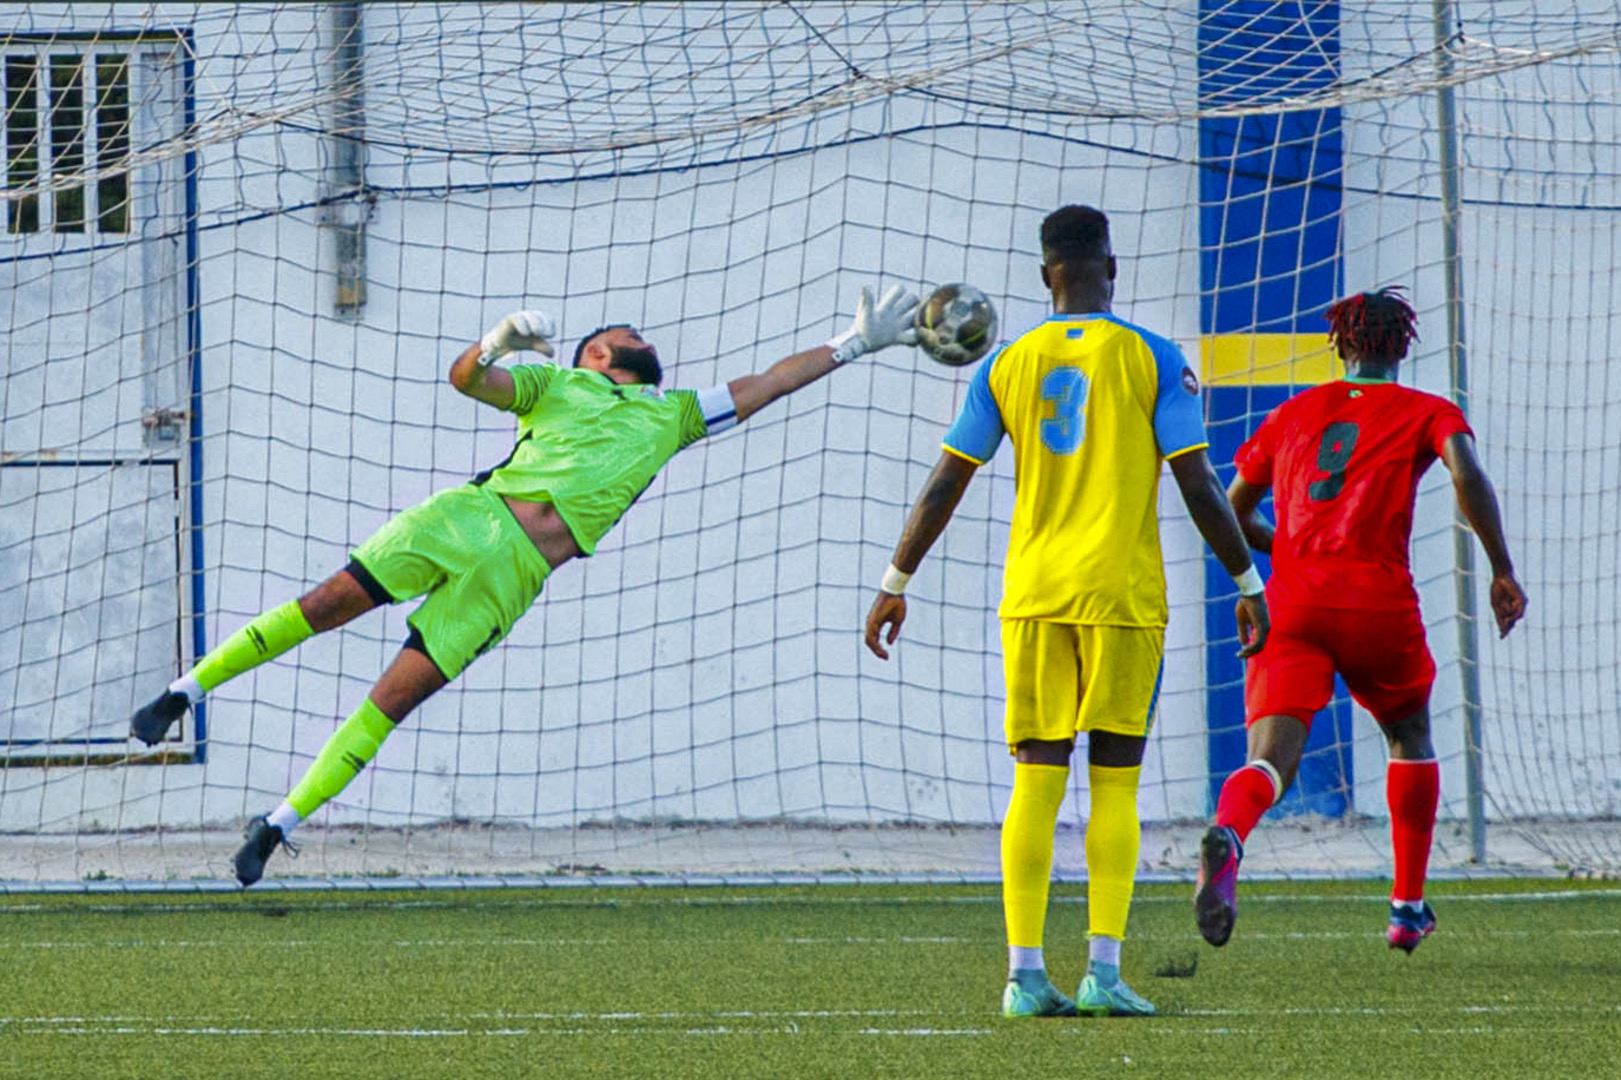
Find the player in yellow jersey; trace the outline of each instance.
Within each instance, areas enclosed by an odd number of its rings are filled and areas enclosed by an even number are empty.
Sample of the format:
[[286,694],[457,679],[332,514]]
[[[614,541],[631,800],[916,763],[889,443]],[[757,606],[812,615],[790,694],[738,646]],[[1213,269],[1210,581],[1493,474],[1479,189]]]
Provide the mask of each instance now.
[[[1141,836],[1136,803],[1140,766],[1160,684],[1167,605],[1156,509],[1161,463],[1167,459],[1195,524],[1239,587],[1238,624],[1244,656],[1260,651],[1269,629],[1262,583],[1206,449],[1198,379],[1173,342],[1110,315],[1116,271],[1105,214],[1088,206],[1063,206],[1041,226],[1042,278],[1051,291],[1054,315],[980,364],[938,463],[914,505],[867,619],[866,644],[883,659],[906,618],[905,584],[946,524],[976,469],[991,459],[1006,433],[1016,452],[1015,501],[1000,610],[1007,691],[1006,739],[1016,759],[1014,787],[1002,830],[1003,892],[1011,968],[1002,1008],[1007,1016],[1152,1015],[1155,1008],[1120,980],[1119,967]],[[1064,795],[1075,735],[1087,731],[1091,804],[1086,839],[1091,960],[1074,1002],[1055,988],[1046,973],[1042,944],[1056,817]]]

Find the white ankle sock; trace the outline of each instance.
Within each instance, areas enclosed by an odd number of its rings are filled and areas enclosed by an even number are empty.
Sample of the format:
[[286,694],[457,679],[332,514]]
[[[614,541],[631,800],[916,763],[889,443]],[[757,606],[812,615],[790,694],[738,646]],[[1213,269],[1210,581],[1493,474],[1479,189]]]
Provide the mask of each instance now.
[[1008,950],[1010,972],[1017,970],[1045,970],[1043,947],[1022,947],[1009,945]]
[[288,803],[284,801],[273,811],[267,817],[268,824],[278,827],[285,838],[298,826],[302,819],[300,814]]
[[1095,935],[1090,938],[1089,949],[1089,960],[1096,962],[1109,964],[1119,968],[1122,942],[1120,939],[1106,936]]
[[170,684],[167,690],[184,694],[193,705],[205,695],[200,685],[192,674],[188,672]]

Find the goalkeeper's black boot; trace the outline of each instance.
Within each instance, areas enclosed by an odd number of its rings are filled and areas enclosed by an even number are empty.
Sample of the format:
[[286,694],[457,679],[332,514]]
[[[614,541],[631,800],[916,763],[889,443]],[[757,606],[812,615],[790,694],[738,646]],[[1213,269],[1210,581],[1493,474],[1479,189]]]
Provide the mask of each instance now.
[[163,694],[134,713],[130,721],[130,735],[151,746],[163,741],[174,722],[182,717],[190,706],[190,699],[183,693],[166,690]]
[[296,857],[298,851],[286,838],[280,827],[270,824],[264,815],[251,818],[245,830],[246,841],[239,849],[234,858],[235,876],[243,887],[251,886],[262,878],[267,860],[278,846],[285,848],[291,856]]

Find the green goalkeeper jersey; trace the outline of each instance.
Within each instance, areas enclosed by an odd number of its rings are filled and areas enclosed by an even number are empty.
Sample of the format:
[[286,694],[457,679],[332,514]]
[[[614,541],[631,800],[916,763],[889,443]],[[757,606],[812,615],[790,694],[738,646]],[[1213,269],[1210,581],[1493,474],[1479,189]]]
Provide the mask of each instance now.
[[584,554],[588,555],[674,454],[697,440],[735,423],[735,410],[726,385],[703,391],[675,390],[664,392],[646,384],[619,385],[597,371],[548,363],[509,367],[516,390],[510,410],[518,416],[519,431],[514,449],[506,460],[472,481],[506,497],[554,504]]

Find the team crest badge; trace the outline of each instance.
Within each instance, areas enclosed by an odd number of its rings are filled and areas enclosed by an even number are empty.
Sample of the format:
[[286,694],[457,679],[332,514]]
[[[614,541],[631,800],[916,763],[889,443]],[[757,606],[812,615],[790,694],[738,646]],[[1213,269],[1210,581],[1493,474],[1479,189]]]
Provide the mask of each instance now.
[[1183,369],[1181,378],[1183,387],[1190,395],[1198,396],[1200,392],[1200,384],[1197,376],[1191,367],[1185,365]]

